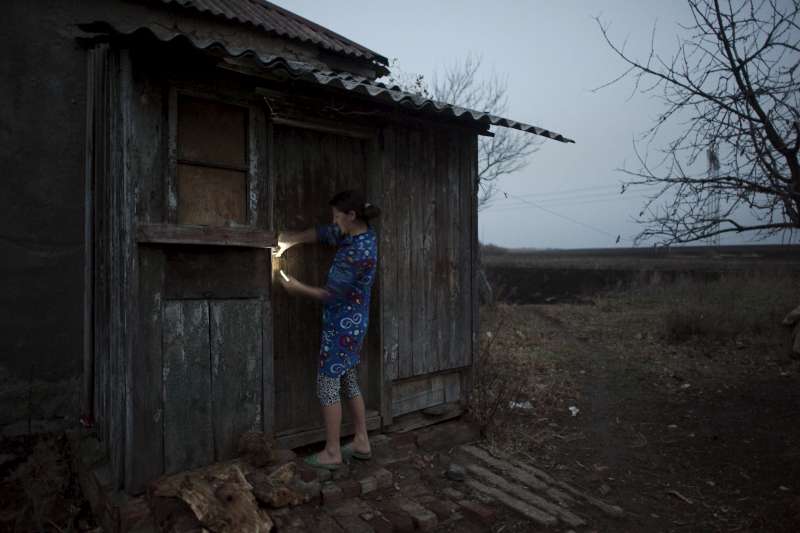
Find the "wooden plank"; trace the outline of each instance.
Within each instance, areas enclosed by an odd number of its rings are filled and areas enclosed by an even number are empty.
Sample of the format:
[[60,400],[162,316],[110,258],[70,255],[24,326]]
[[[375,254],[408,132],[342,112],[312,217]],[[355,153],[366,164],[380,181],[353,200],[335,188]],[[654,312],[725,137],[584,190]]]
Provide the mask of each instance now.
[[275,132],[272,121],[265,116],[266,125],[264,141],[264,155],[265,161],[259,166],[267,174],[264,178],[266,186],[260,190],[259,197],[260,210],[266,214],[264,224],[259,226],[274,231],[278,229],[275,216],[276,210],[276,200],[278,176],[276,172],[275,155]]
[[94,220],[95,152],[94,124],[97,117],[95,98],[97,90],[95,80],[96,72],[95,55],[91,49],[87,54],[86,109],[84,168],[84,221],[83,236],[84,250],[83,281],[84,285],[83,300],[83,365],[81,411],[84,415],[94,416],[94,406],[94,283]]
[[139,331],[134,344],[135,357],[130,358],[129,376],[131,380],[128,397],[129,419],[129,431],[126,447],[135,453],[126,453],[126,486],[132,492],[138,492],[143,489],[146,483],[162,474],[164,470],[163,437],[162,362],[162,336],[164,329],[162,301],[164,284],[165,260],[163,250],[150,248],[139,250]]
[[[399,222],[403,216],[398,208],[396,199],[398,186],[398,177],[396,155],[396,130],[392,127],[386,127],[382,133],[381,178],[383,205],[381,205],[382,212],[379,268],[381,281],[381,301],[383,329],[384,374],[385,378],[384,396],[390,395],[390,382],[398,377],[399,354],[398,323],[398,272],[399,250],[398,244]],[[389,411],[383,415],[388,416]]]
[[[295,448],[309,444],[321,442],[325,440],[325,429],[316,425],[312,427],[280,433],[276,436],[277,445],[283,448]],[[366,425],[368,431],[374,431],[381,428],[381,415],[376,411],[367,410],[366,415]],[[342,424],[341,433],[342,438],[355,434],[354,424],[345,420]]]
[[208,247],[194,246],[188,247],[180,246],[150,247],[164,250],[166,257],[166,285],[164,291],[166,299],[210,299],[261,298],[269,294],[270,258],[269,252],[265,250],[239,247],[226,248],[217,246]]
[[470,358],[469,353],[472,348],[472,318],[471,314],[472,306],[472,237],[473,227],[472,210],[473,204],[472,197],[475,193],[475,187],[471,171],[472,162],[471,161],[472,153],[468,144],[469,140],[463,133],[459,138],[459,171],[461,212],[460,242],[461,306],[460,304],[461,316],[459,321],[462,334],[463,349],[456,353],[457,358],[455,363],[461,366],[468,364]]
[[197,162],[207,161],[235,168],[244,169],[248,167],[248,106],[233,105],[225,99],[212,96],[202,97],[180,93],[177,98],[178,111],[177,152],[179,160]]
[[388,231],[385,221],[387,195],[386,191],[382,149],[377,137],[368,143],[368,159],[366,173],[367,178],[366,189],[367,199],[382,209],[381,215],[372,225],[377,234],[378,258],[376,279],[373,285],[370,316],[371,325],[368,335],[368,345],[370,361],[372,369],[368,382],[373,406],[377,408],[384,420],[391,416],[390,397],[391,382],[387,377],[386,349],[384,350],[386,322],[384,315],[384,285],[387,281],[383,275],[384,269],[383,256],[386,239],[384,232]]
[[[469,135],[469,178],[472,185],[471,204],[470,208],[471,220],[471,229],[470,242],[472,275],[470,280],[471,284],[471,319],[470,328],[471,336],[466,365],[473,365],[479,351],[479,297],[478,288],[479,262],[478,249],[479,245],[478,236],[478,179],[477,166],[478,148],[476,135]],[[468,400],[472,385],[472,373],[471,369],[464,372],[465,400]]]
[[469,333],[463,331],[463,324],[460,319],[464,305],[463,298],[461,251],[461,232],[463,228],[461,221],[466,215],[462,211],[461,197],[460,150],[460,137],[454,132],[448,132],[448,209],[450,213],[449,228],[450,238],[448,252],[449,267],[448,278],[448,311],[450,318],[448,337],[449,337],[449,347],[445,364],[448,369],[458,366],[460,359],[459,355],[465,348],[464,343],[461,339]]
[[168,146],[167,157],[168,161],[164,191],[165,195],[164,204],[166,207],[166,223],[176,224],[178,220],[178,192],[177,188],[178,144],[178,92],[175,87],[171,87],[169,91],[167,112],[168,114],[168,128],[167,132],[168,142]]
[[110,250],[111,264],[111,332],[112,346],[109,364],[109,454],[113,483],[116,488],[121,487],[126,477],[126,440],[128,433],[127,425],[126,394],[130,385],[128,373],[129,356],[132,351],[128,317],[130,309],[136,309],[135,294],[132,289],[134,264],[132,232],[134,228],[135,196],[129,169],[127,165],[125,145],[131,141],[132,132],[126,131],[127,119],[130,115],[129,104],[131,98],[130,89],[131,69],[128,50],[112,50],[109,54],[109,175],[111,188],[111,246]]
[[95,95],[95,116],[94,120],[95,160],[93,165],[95,194],[94,199],[94,236],[95,240],[94,259],[94,394],[94,415],[98,433],[108,452],[109,438],[108,414],[109,374],[108,368],[111,349],[110,330],[110,272],[109,265],[110,261],[109,198],[110,192],[108,163],[109,159],[108,146],[109,134],[107,66],[108,44],[100,44],[91,50]]
[[239,436],[244,432],[263,428],[261,408],[262,404],[262,380],[261,376],[262,334],[261,301],[256,299],[244,300],[223,300],[211,301],[209,305],[210,323],[211,379],[213,434],[215,460],[226,460],[236,456]]
[[277,246],[277,234],[273,231],[268,231],[246,227],[222,227],[198,225],[174,224],[140,224],[137,229],[137,240],[141,243],[202,245],[217,246],[232,246],[256,248],[271,248]]
[[424,145],[424,139],[421,130],[415,129],[410,132],[411,139],[409,155],[413,162],[413,173],[407,187],[411,190],[411,207],[408,213],[411,219],[411,266],[409,287],[412,293],[412,304],[411,312],[412,328],[411,337],[413,345],[412,366],[412,375],[417,376],[427,372],[427,351],[428,347],[427,328],[427,303],[428,299],[426,281],[429,266],[424,263],[425,251],[429,237],[425,235],[427,220],[425,189],[426,169],[423,155]]
[[[288,405],[283,400],[285,391],[288,387],[285,369],[287,355],[288,335],[288,322],[286,315],[288,296],[285,290],[274,282],[274,278],[278,269],[284,267],[286,262],[284,258],[272,258],[272,266],[273,290],[271,294],[271,299],[273,311],[273,366],[275,379],[274,383],[276,400],[274,408],[275,421],[274,426],[275,432],[283,429],[288,417]],[[273,216],[273,229],[277,232],[290,229],[288,221],[289,212],[286,206],[286,188],[289,180],[289,176],[286,169],[286,154],[291,152],[289,130],[276,125],[272,127],[273,139],[269,155],[271,161],[270,167],[274,190],[273,203],[274,207]]]
[[411,275],[411,264],[413,255],[411,225],[413,198],[411,191],[410,183],[414,178],[410,165],[413,158],[410,152],[409,133],[407,129],[398,130],[397,143],[397,155],[396,160],[399,176],[396,208],[399,226],[397,264],[399,302],[397,313],[399,321],[399,333],[398,378],[406,378],[413,375],[413,340],[412,317],[413,311],[412,292],[418,289]]
[[460,371],[422,376],[394,383],[392,410],[393,416],[399,416],[411,412],[420,410],[447,402],[458,400],[458,391],[460,387],[461,377]]
[[460,417],[464,412],[463,406],[458,401],[444,405],[442,414],[436,415],[427,415],[419,411],[395,417],[392,424],[384,429],[388,433],[402,433],[418,429],[452,419]]
[[359,139],[370,139],[376,137],[376,130],[369,128],[365,128],[353,125],[349,125],[343,126],[339,123],[322,119],[306,120],[291,119],[284,117],[272,117],[273,124],[304,129],[341,136],[351,137]]
[[164,142],[165,133],[168,128],[165,113],[168,104],[162,80],[149,76],[134,78],[134,91],[138,94],[130,103],[132,109],[130,129],[139,133],[134,142],[126,144],[132,173],[137,183],[137,220],[142,223],[161,222],[165,219],[165,193],[167,165],[167,148]]
[[267,297],[261,299],[261,309],[262,329],[261,380],[262,413],[263,421],[262,426],[262,431],[268,435],[274,434],[275,420],[275,410],[276,400],[274,374],[273,341],[273,319],[271,303]]
[[248,160],[249,164],[248,187],[248,223],[251,227],[266,230],[271,229],[271,217],[270,208],[271,198],[269,192],[269,183],[267,138],[271,133],[267,126],[263,108],[256,106],[249,106],[248,123],[249,128],[248,137]]
[[213,168],[179,162],[177,172],[179,197],[178,202],[178,224],[183,225],[235,226],[247,225],[248,173],[244,171]]
[[164,464],[164,471],[168,474],[210,464],[214,459],[212,425],[210,349],[209,342],[209,308],[207,300],[185,300],[181,301],[165,301],[163,313],[163,348]]

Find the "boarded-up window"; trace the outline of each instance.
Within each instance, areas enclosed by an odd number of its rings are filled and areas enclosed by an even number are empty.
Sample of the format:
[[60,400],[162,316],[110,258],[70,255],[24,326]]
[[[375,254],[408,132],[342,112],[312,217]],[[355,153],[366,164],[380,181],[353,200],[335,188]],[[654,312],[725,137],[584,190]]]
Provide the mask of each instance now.
[[222,225],[247,223],[246,209],[248,158],[247,149],[247,108],[203,99],[180,95],[178,99],[177,158],[178,224]]

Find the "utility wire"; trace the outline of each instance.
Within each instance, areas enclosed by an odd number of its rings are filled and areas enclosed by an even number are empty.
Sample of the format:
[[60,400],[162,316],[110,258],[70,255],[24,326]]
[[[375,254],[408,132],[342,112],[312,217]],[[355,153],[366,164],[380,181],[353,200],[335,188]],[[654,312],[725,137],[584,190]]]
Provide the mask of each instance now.
[[620,241],[620,235],[615,236],[609,232],[582,222],[567,216],[551,210],[518,196],[502,191],[501,191],[507,198],[510,197],[515,198],[523,202],[548,213],[554,216],[558,217],[596,232],[603,234],[612,238],[616,238],[616,242]]
[[[539,205],[551,207],[570,205],[568,206],[602,203],[606,203],[624,200],[635,199],[646,199],[650,197],[646,196],[629,196],[631,197],[621,198],[616,197],[610,198],[591,198],[579,199],[575,201],[567,199],[560,199],[556,201],[551,201],[539,202]],[[485,208],[485,212],[502,212],[521,209],[530,209],[530,205],[515,200],[515,203],[507,204],[491,204]]]

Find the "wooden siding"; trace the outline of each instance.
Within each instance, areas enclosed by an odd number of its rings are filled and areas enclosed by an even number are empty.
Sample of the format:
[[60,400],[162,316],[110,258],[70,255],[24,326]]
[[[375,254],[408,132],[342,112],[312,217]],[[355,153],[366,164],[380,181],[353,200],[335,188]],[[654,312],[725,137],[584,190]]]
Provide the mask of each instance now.
[[[473,315],[472,310],[473,278],[473,176],[471,160],[475,134],[457,129],[392,127],[382,131],[382,193],[379,199],[383,212],[381,224],[381,304],[384,364],[387,379],[395,380],[469,366],[472,360]],[[392,403],[404,402],[402,389],[394,389]]]
[[138,278],[134,244],[134,197],[131,173],[124,160],[124,147],[131,139],[122,119],[130,93],[129,60],[126,52],[114,50],[106,44],[99,44],[88,51],[87,116],[87,142],[93,146],[88,152],[87,173],[93,184],[93,202],[94,338],[92,356],[94,391],[93,407],[99,434],[108,451],[112,482],[118,487],[123,478],[126,465],[124,451],[128,433],[126,425],[130,420],[127,401],[133,337],[131,333],[138,323],[134,312],[138,297],[136,286]]

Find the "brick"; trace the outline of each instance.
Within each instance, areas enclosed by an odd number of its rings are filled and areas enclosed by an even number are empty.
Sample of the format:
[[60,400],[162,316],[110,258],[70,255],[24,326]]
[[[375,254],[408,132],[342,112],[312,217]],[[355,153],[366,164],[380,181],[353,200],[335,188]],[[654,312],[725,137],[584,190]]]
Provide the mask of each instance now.
[[385,488],[391,487],[393,483],[393,474],[388,470],[384,468],[379,468],[381,469],[376,470],[374,474],[378,487],[382,489]]
[[437,518],[441,521],[451,518],[455,512],[459,509],[458,505],[448,500],[442,500],[433,496],[425,497],[424,496],[419,498],[419,502],[427,508],[436,514]]
[[370,520],[365,520],[373,530],[377,533],[391,533],[395,530],[393,524],[385,516],[379,515],[374,515]]
[[374,529],[366,522],[355,516],[337,516],[333,518],[343,530],[349,533],[374,533]]
[[274,449],[273,452],[273,461],[277,464],[281,464],[286,463],[297,460],[297,454],[291,450],[287,449]]
[[434,529],[438,524],[438,519],[435,514],[418,503],[414,501],[403,498],[396,498],[393,503],[408,514],[412,519],[415,526],[420,530],[427,531]]
[[335,484],[331,482],[327,482],[321,486],[321,496],[324,504],[326,505],[340,501],[344,498],[343,493],[340,487]]
[[320,514],[315,517],[313,527],[309,527],[308,531],[312,531],[315,533],[342,533],[342,529],[332,517],[326,514]]
[[426,496],[431,495],[431,490],[422,482],[414,482],[409,484],[405,484],[402,488],[402,494],[406,497],[413,498],[417,498],[421,496]]
[[469,500],[463,500],[459,502],[461,510],[465,516],[475,521],[479,521],[488,525],[494,522],[496,515],[495,511],[491,508],[478,502]]
[[350,468],[348,464],[344,464],[337,469],[332,471],[332,480],[336,481],[350,477]]
[[370,437],[370,445],[373,447],[381,447],[390,443],[390,438],[386,435],[377,435]]
[[295,489],[301,494],[305,503],[319,503],[321,492],[321,484],[316,480],[309,482],[304,482],[298,478],[293,484]]
[[332,472],[327,469],[314,469],[315,472],[320,483],[324,483],[332,479]]
[[310,482],[317,481],[319,477],[317,472],[312,468],[300,467],[297,469],[297,473],[300,479],[305,482]]
[[360,486],[362,495],[368,494],[378,489],[378,484],[376,478],[372,476],[369,476],[364,478],[359,481]]
[[441,490],[442,494],[443,494],[454,500],[458,501],[464,499],[464,495],[461,491],[448,487]]
[[372,507],[364,501],[358,498],[351,498],[337,503],[327,508],[327,511],[334,516],[360,516],[367,513],[375,513]]
[[350,479],[348,480],[337,481],[337,485],[342,489],[343,494],[345,498],[354,498],[360,496],[361,492],[361,484],[355,480]]
[[391,523],[394,531],[401,533],[410,533],[414,531],[414,522],[409,514],[392,504],[384,503],[379,506],[379,509],[384,518]]

